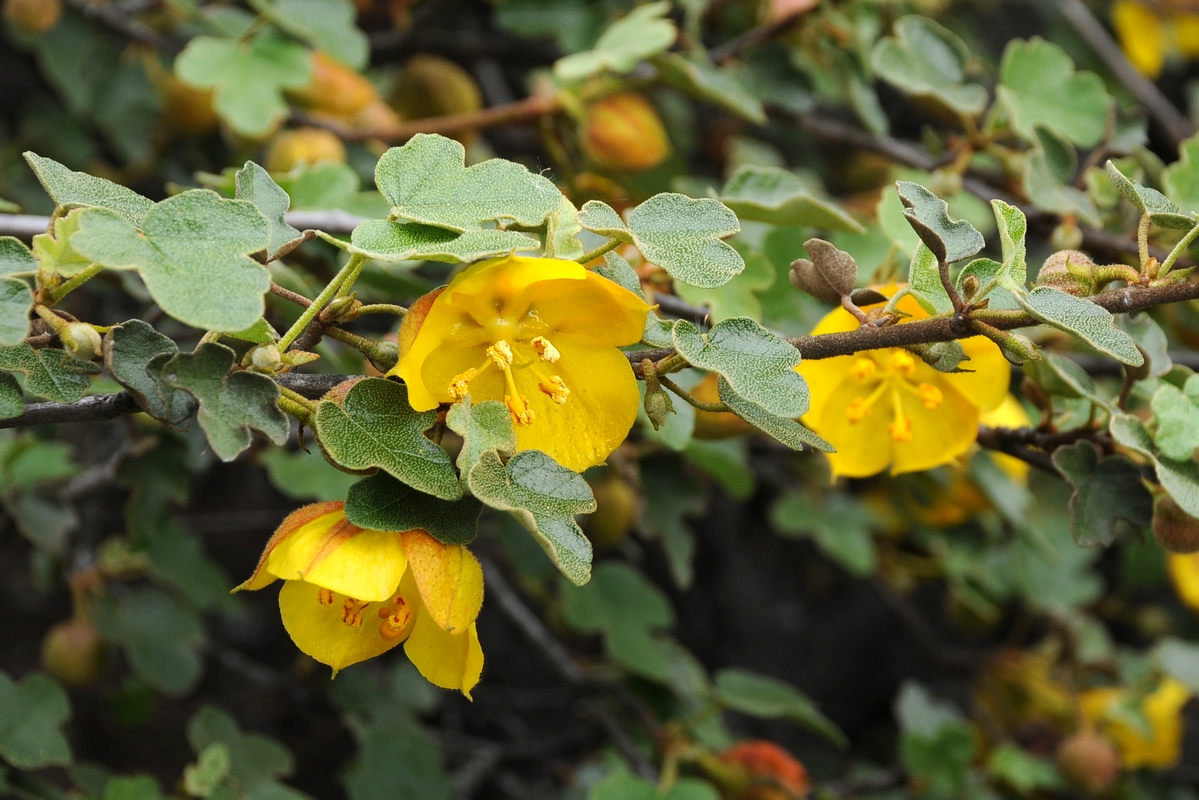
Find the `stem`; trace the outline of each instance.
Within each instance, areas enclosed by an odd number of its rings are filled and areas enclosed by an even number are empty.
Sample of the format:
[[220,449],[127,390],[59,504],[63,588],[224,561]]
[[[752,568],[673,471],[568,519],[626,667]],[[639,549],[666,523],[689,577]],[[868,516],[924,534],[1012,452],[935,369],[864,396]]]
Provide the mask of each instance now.
[[358,278],[366,261],[366,257],[358,257],[352,256],[346,267],[349,268],[351,263],[355,263],[353,268],[342,281],[340,286],[336,294],[337,299],[347,296]]
[[317,404],[285,386],[278,386],[280,394],[278,405],[280,409],[307,424],[317,409]]
[[46,297],[49,304],[54,304],[99,273],[104,267],[100,264],[93,264],[55,288],[46,292]]
[[840,299],[841,306],[847,311],[862,325],[867,324],[868,320],[866,313],[854,303],[849,295],[842,295]]
[[575,259],[579,264],[586,264],[593,260],[601,257],[605,254],[619,247],[623,243],[617,239],[612,239],[603,245]]
[[675,354],[663,359],[656,364],[656,372],[660,375],[662,375],[678,371],[686,367],[688,363],[684,357],[677,354]]
[[399,305],[380,303],[378,304],[370,304],[361,306],[357,312],[359,316],[366,314],[392,314],[403,318],[407,313],[407,309]]
[[1150,256],[1148,242],[1148,236],[1151,219],[1149,214],[1143,214],[1138,225],[1137,237],[1138,245],[1138,250],[1142,274],[1146,270],[1150,260]]
[[1190,229],[1187,233],[1174,247],[1160,266],[1157,277],[1159,279],[1166,277],[1170,272],[1178,259],[1194,241],[1199,235],[1199,224]]
[[658,382],[692,406],[700,410],[715,413],[721,413],[730,411],[729,407],[723,402],[713,403],[708,403],[700,400],[690,393],[679,386],[664,375],[657,375]]
[[61,317],[48,307],[41,304],[37,304],[33,307],[35,312],[41,318],[54,333],[61,335],[62,333],[70,323]]
[[325,330],[325,335],[360,351],[381,371],[386,372],[395,366],[395,351],[388,353],[381,349],[378,343],[366,338],[337,327],[331,327]]
[[949,266],[948,262],[940,260],[938,264],[939,275],[944,288],[954,308],[955,315],[961,315],[964,309],[964,303],[954,284],[950,275]]
[[311,303],[296,321],[281,338],[277,344],[278,348],[282,352],[286,351],[304,331],[325,305],[333,299],[338,292],[351,276],[356,278],[366,257],[354,254],[332,280]]

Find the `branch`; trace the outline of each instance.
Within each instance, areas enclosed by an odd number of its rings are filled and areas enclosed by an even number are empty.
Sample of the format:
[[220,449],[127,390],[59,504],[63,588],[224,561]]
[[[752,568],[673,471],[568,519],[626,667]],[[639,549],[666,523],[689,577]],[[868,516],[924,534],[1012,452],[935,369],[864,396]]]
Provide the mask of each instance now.
[[[348,235],[362,222],[368,219],[336,209],[331,211],[298,211],[288,212],[285,216],[287,223],[300,230],[316,229],[333,235]],[[0,236],[11,236],[24,240],[30,240],[36,235],[47,232],[52,218],[43,216],[0,214]]]

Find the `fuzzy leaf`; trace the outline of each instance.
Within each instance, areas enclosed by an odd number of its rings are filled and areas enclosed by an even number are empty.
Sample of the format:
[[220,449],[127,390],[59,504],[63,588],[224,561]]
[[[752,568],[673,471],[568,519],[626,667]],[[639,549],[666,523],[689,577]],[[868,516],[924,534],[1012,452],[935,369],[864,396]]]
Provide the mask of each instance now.
[[1182,209],[1168,198],[1156,190],[1145,186],[1133,179],[1126,177],[1110,159],[1106,165],[1107,174],[1113,185],[1124,197],[1144,214],[1148,214],[1153,224],[1163,228],[1188,230],[1196,225],[1199,221],[1194,217],[1183,213]]
[[718,390],[720,399],[736,414],[744,420],[768,435],[794,450],[802,450],[805,445],[824,452],[833,452],[833,446],[818,435],[792,419],[771,414],[761,407],[737,394],[722,375],[718,380]]
[[38,270],[38,262],[35,256],[25,244],[13,236],[0,237],[0,276],[7,276],[30,275]]
[[29,315],[33,305],[33,293],[26,282],[16,278],[2,278],[0,282],[0,346],[15,346],[21,344],[30,333],[30,320]]
[[18,345],[0,348],[0,370],[26,374],[25,387],[28,392],[61,403],[71,403],[83,397],[90,385],[89,376],[100,371],[99,366],[72,358],[63,350],[51,348],[35,348],[23,343]]
[[[1024,214],[1018,207],[1010,205],[999,200],[992,200],[991,205],[994,212],[1001,240],[1003,258],[1002,267],[995,279],[999,286],[1010,291],[1022,290],[1027,280],[1027,271],[1025,238],[1027,231],[1027,220]],[[984,297],[986,292],[979,291],[978,299]]]
[[157,332],[147,323],[141,320],[131,320],[112,327],[105,336],[103,349],[105,366],[114,379],[133,395],[139,407],[153,417],[175,428],[181,428],[196,410],[196,400],[188,392],[179,390],[164,380],[162,374],[164,365],[179,352],[174,340]]
[[965,69],[972,59],[967,45],[955,34],[925,17],[912,15],[900,18],[893,25],[894,36],[885,37],[877,42],[871,54],[871,64],[876,75],[905,94],[917,97],[929,97],[959,113],[977,115],[983,111],[987,102],[987,92],[983,86],[965,83]]
[[1154,451],[1153,442],[1143,422],[1130,414],[1113,414],[1109,423],[1109,431],[1117,443],[1145,457],[1155,464],[1158,481],[1166,491],[1188,515],[1199,517],[1199,464],[1193,460],[1179,461],[1157,456]]
[[726,183],[719,199],[741,219],[788,227],[807,227],[864,232],[862,226],[847,213],[831,202],[816,198],[797,175],[784,169],[752,165],[746,165],[737,169]]
[[1095,145],[1105,136],[1108,117],[1113,101],[1108,94],[1100,77],[1090,72],[1076,72],[1068,54],[1059,46],[1036,37],[1029,41],[1011,41],[1006,48],[1000,69],[999,99],[1007,110],[1012,127],[1027,140],[1034,141],[1034,126],[1044,125],[1058,132],[1077,145],[1088,148]]
[[470,495],[450,502],[420,492],[398,481],[382,471],[350,486],[345,501],[345,513],[350,522],[361,527],[381,531],[407,531],[421,528],[444,544],[467,544],[474,539],[483,505]]
[[1144,358],[1129,335],[1114,327],[1112,315],[1108,311],[1088,300],[1074,296],[1048,286],[1040,286],[1027,293],[1022,292],[1015,295],[1018,302],[1028,313],[1046,324],[1077,336],[1092,346],[1124,363],[1136,366],[1144,364]]
[[1199,375],[1192,375],[1187,380],[1182,390],[1163,382],[1152,397],[1152,408],[1157,421],[1157,426],[1154,441],[1162,457],[1178,461],[1190,460],[1199,446]]
[[740,225],[735,214],[715,199],[692,199],[680,194],[664,193],[655,196],[637,206],[630,214],[627,228],[632,239],[646,260],[664,268],[674,279],[702,288],[713,288],[723,284],[745,269],[744,261],[733,247],[721,240],[740,231]]
[[1077,544],[1084,547],[1111,545],[1122,533],[1133,537],[1153,521],[1153,498],[1144,487],[1139,470],[1124,457],[1109,457],[1101,460],[1095,446],[1085,441],[1061,447],[1054,451],[1052,458],[1054,464],[1075,490],[1070,502],[1071,518],[1071,531]]
[[286,222],[285,215],[290,206],[290,197],[271,177],[265,169],[251,161],[247,161],[242,169],[238,170],[235,175],[236,199],[245,200],[252,203],[269,223],[270,229],[268,247],[268,258],[273,260],[281,246],[301,237],[301,232]]
[[27,152],[23,155],[47,192],[60,208],[89,207],[103,208],[115,212],[134,225],[139,224],[154,205],[153,201],[125,187],[107,180],[71,170],[56,161]]
[[446,416],[446,424],[463,438],[463,445],[455,463],[464,479],[485,452],[494,450],[505,456],[512,454],[518,447],[510,413],[503,403],[496,401],[485,401],[473,406],[469,394],[460,402],[453,405]]
[[897,181],[896,186],[905,209],[904,215],[910,225],[924,243],[941,262],[952,263],[977,254],[986,244],[981,233],[965,220],[951,221],[948,212],[948,204],[923,186],[909,181]]
[[518,251],[538,250],[540,246],[536,240],[515,231],[477,230],[459,233],[445,229],[417,223],[402,223],[385,220],[366,220],[354,229],[348,251],[365,255],[372,259],[387,262],[426,260],[452,262],[468,262]]

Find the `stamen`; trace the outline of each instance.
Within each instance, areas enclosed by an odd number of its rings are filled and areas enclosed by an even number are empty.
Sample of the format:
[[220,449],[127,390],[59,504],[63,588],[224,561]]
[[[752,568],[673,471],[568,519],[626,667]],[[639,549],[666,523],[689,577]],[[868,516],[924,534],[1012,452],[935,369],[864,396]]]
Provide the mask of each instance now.
[[334,595],[332,591],[323,587],[318,590],[318,602],[324,606],[331,606],[334,602]]
[[[412,618],[412,613],[406,602],[401,598],[396,598],[396,607],[394,613],[387,615],[380,624],[379,632],[383,639],[393,640],[401,636]],[[383,617],[382,609],[379,616]]]
[[518,390],[510,366],[504,368],[504,373],[506,386],[505,403],[514,421],[519,425],[529,425],[534,421],[535,416],[526,399]]
[[902,399],[899,392],[893,389],[891,395],[895,420],[889,426],[889,433],[892,439],[897,442],[907,442],[912,440],[912,420],[904,415],[902,405]]
[[570,393],[570,389],[565,384],[563,380],[560,376],[554,375],[547,379],[539,382],[539,388],[542,392],[550,397],[553,402],[560,405],[565,403]]
[[501,339],[486,349],[486,357],[502,369],[506,370],[511,367],[514,359],[512,348],[505,340]]
[[916,359],[909,353],[902,350],[898,350],[890,356],[890,366],[896,372],[905,377],[911,376],[916,371]]
[[369,602],[364,602],[351,598],[347,598],[343,605],[341,616],[343,623],[349,626],[357,628],[361,627],[362,623],[362,612],[369,606]]
[[560,352],[545,338],[541,336],[537,336],[532,339],[530,343],[536,351],[541,360],[546,362],[553,363],[558,361],[560,357]]
[[943,395],[940,389],[928,383],[921,383],[918,388],[921,399],[923,404],[926,409],[933,410],[937,409],[943,400]]
[[846,412],[847,416],[851,423],[857,423],[863,420],[871,411],[871,407],[867,400],[862,398],[854,398],[849,405]]
[[854,378],[860,380],[864,380],[873,376],[877,370],[877,366],[874,360],[869,358],[858,358],[849,370],[849,374]]
[[449,392],[454,401],[461,401],[469,392],[468,384],[478,376],[478,369],[471,368],[459,374],[452,379],[449,386]]

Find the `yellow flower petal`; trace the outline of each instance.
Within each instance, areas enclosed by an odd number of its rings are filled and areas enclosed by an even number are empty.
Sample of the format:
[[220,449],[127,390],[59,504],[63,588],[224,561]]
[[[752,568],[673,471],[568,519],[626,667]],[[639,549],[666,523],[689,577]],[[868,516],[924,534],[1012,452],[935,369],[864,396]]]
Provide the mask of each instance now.
[[1168,570],[1177,593],[1182,601],[1193,610],[1199,611],[1199,553],[1194,554],[1168,554],[1167,559]]
[[[1019,428],[1031,426],[1031,420],[1020,401],[1013,395],[1009,393],[1001,404],[995,408],[982,414],[980,418],[980,424],[990,427],[1005,428]],[[1012,456],[992,451],[988,454],[1008,476],[1019,483],[1025,483],[1031,466],[1026,462]]]
[[1149,728],[1149,733],[1125,720],[1123,706],[1130,697],[1128,690],[1120,688],[1104,688],[1087,691],[1079,695],[1079,707],[1084,717],[1114,741],[1120,752],[1123,766],[1130,770],[1143,767],[1165,769],[1173,766],[1179,761],[1183,729],[1181,711],[1192,695],[1190,689],[1180,682],[1170,677],[1165,677],[1156,689],[1140,700],[1140,709]]
[[267,543],[256,567],[250,578],[232,590],[233,592],[262,589],[278,578],[266,569],[268,560],[274,549],[302,528],[309,527],[328,529],[344,517],[344,503],[339,501],[310,504],[294,511],[283,520]]
[[374,601],[386,600],[391,596],[406,568],[406,557],[399,534],[362,529],[349,523],[342,513],[332,526],[324,524],[325,518],[301,527],[272,550],[267,558],[266,570],[275,576],[287,580],[302,580],[361,600]]
[[1185,58],[1192,59],[1199,57],[1199,14],[1188,13],[1180,15],[1174,20],[1175,41],[1179,51]]
[[910,440],[893,442],[892,474],[921,471],[953,462],[958,456],[967,451],[977,438],[979,419],[979,409],[952,385],[943,381],[940,385],[943,400],[936,409],[927,409],[916,396],[906,392],[901,395],[904,414],[912,420],[912,436]]
[[461,632],[474,622],[482,606],[484,589],[482,569],[478,561],[465,546],[444,544],[422,530],[413,530],[401,534],[410,570],[420,593],[424,605],[433,619],[439,626],[452,633]]
[[610,280],[588,271],[583,281],[547,281],[529,287],[529,312],[540,318],[550,332],[549,337],[553,339],[554,334],[576,334],[587,337],[592,343],[619,346],[635,343],[642,337],[649,307],[641,298]]
[[1112,23],[1126,57],[1138,70],[1151,79],[1158,77],[1164,64],[1167,42],[1165,25],[1160,15],[1141,3],[1130,0],[1120,0],[1112,7]]
[[482,671],[484,658],[478,638],[476,626],[473,622],[461,633],[451,633],[440,627],[420,601],[420,596],[414,579],[410,574],[405,577],[401,589],[403,596],[418,606],[415,622],[405,645],[405,653],[425,679],[442,688],[461,691],[470,699],[470,692],[478,682]]
[[813,428],[834,446],[835,452],[827,454],[834,476],[865,477],[882,472],[892,460],[893,452],[888,428],[893,419],[889,406],[883,401],[857,422],[852,422],[845,411],[855,399],[863,399],[870,391],[865,385],[844,380],[839,386],[834,387],[828,396],[822,412],[807,419]]
[[952,373],[940,373],[943,379],[949,382],[983,412],[997,408],[1009,394],[1011,366],[995,343],[983,337],[971,337],[960,342],[969,359],[959,367],[970,372]]
[[[316,660],[331,667],[334,673],[352,664],[380,655],[402,642],[415,623],[416,609],[393,603],[365,603],[303,581],[286,581],[280,592],[279,605],[284,626],[298,648]],[[403,626],[396,628],[391,619],[398,609]]]

